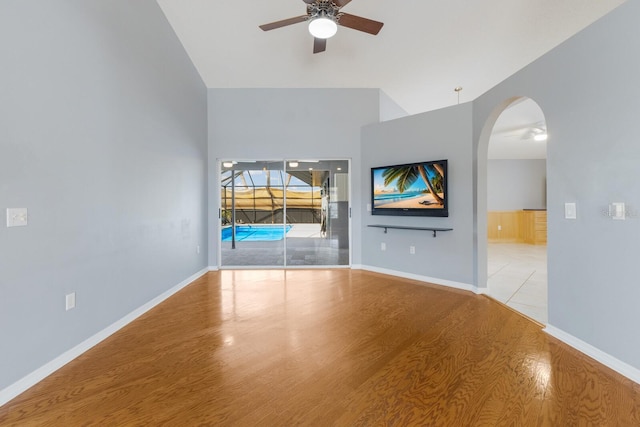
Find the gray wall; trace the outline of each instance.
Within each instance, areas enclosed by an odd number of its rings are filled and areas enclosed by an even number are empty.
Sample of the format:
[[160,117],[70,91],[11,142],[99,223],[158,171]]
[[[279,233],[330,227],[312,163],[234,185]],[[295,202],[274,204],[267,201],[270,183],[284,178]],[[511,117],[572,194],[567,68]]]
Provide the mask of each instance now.
[[[472,180],[471,122],[472,104],[463,104],[427,113],[368,126],[363,129],[362,144],[362,170],[360,191],[364,196],[362,202],[363,222],[362,235],[362,265],[457,282],[469,285],[473,283],[473,251]],[[371,167],[443,159],[448,159],[449,218],[374,216],[366,209],[370,203]],[[416,226],[453,228],[453,231],[439,233],[435,239],[426,231],[390,230],[385,235],[381,229],[365,227],[371,224],[410,225]],[[409,255],[409,246],[416,246],[416,255]],[[381,250],[381,242],[386,243],[386,251]]]
[[[362,126],[378,122],[380,92],[376,89],[209,89],[209,133],[210,183],[217,183],[219,179],[216,163],[218,159],[258,159],[262,160],[299,159],[352,159],[351,166],[352,191],[351,195],[353,240],[353,263],[358,264],[360,260],[360,208],[363,195],[358,191],[361,167],[360,156],[360,134]],[[211,191],[210,205],[211,217],[210,227],[212,239],[218,235],[219,222],[217,215],[219,204],[219,187],[213,184]],[[210,265],[217,266],[217,245],[212,244],[210,248]]]
[[[638,338],[640,287],[637,265],[640,254],[640,194],[638,187],[640,177],[637,117],[640,113],[640,86],[633,84],[640,73],[640,32],[640,2],[629,1],[569,40],[474,101],[474,141],[479,141],[477,171],[478,228],[486,227],[486,162],[487,134],[501,110],[513,97],[527,96],[535,100],[544,112],[548,128],[548,255],[549,323],[640,370],[640,342]],[[603,213],[610,202],[626,202],[630,216],[626,221],[614,221]],[[577,202],[577,220],[565,220],[564,202]],[[478,266],[486,265],[486,238],[478,241]],[[480,284],[486,280],[486,270],[477,277]]]
[[488,201],[488,211],[504,211],[526,209],[541,209],[546,208],[546,159],[516,159],[509,160],[495,159],[489,160],[487,169]]
[[[206,89],[155,0],[2,0],[0,9],[0,184],[0,389],[4,388],[78,344],[206,266],[206,128]],[[19,228],[5,228],[5,210],[9,207],[29,208],[29,226]],[[77,308],[65,313],[65,293],[77,292]],[[202,246],[200,255],[196,254],[196,245]]]
[[384,92],[385,91],[380,90],[380,114],[379,114],[381,122],[395,119],[408,116],[409,114]]

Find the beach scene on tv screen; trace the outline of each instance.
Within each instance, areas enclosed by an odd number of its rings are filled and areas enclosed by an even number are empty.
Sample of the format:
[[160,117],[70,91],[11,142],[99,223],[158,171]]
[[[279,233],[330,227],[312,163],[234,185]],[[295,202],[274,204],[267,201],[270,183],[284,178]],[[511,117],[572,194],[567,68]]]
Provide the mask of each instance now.
[[442,164],[436,163],[417,163],[417,164],[393,166],[373,169],[374,202],[374,208],[407,209],[443,209],[445,196],[444,189],[444,178],[445,171]]

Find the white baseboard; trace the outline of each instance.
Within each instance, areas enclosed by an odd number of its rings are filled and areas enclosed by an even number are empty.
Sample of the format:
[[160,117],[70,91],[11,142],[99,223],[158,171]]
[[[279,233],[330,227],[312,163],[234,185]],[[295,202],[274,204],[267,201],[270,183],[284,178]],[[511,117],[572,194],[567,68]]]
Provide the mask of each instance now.
[[637,383],[640,384],[640,370],[622,361],[566,332],[548,324],[543,330],[547,333],[599,362]]
[[[577,338],[551,325],[547,325],[544,329],[545,332],[615,371],[635,382],[640,384],[640,370]],[[479,294],[488,294],[488,287],[478,288],[469,284],[461,283],[403,272],[370,266],[363,265],[358,267],[364,270],[431,283],[435,284],[469,291]]]
[[374,272],[395,276],[429,283],[468,291],[476,293],[476,288],[472,285],[464,283],[441,279],[394,270],[365,265],[361,265],[361,269]]
[[219,270],[218,266],[209,266],[208,269],[208,271],[212,272],[215,271],[219,271]]
[[208,268],[205,268],[186,279],[145,304],[136,309],[114,323],[37,369],[11,385],[0,391],[0,406],[5,404],[88,350],[93,347],[131,322],[208,272]]

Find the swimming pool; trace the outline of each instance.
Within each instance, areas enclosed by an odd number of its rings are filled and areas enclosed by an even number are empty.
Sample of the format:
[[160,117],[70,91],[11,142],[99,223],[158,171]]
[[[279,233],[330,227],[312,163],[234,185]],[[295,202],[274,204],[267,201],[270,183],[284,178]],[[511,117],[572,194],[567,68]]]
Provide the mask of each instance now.
[[[282,225],[265,225],[262,224],[258,225],[236,225],[236,241],[275,241],[282,240],[287,232],[292,228],[292,225],[287,225],[286,228]],[[222,241],[232,241],[232,230],[230,226],[222,230]]]

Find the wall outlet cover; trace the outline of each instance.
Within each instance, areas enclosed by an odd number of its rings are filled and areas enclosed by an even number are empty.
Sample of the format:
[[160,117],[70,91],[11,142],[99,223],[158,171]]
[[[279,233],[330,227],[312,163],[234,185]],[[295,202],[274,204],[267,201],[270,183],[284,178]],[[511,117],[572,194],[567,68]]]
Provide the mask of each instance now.
[[625,203],[621,202],[615,202],[610,205],[610,216],[615,220],[625,220],[626,216],[625,213],[626,209],[625,207]]
[[70,310],[74,308],[75,308],[76,302],[76,296],[75,291],[71,293],[66,295],[65,300],[65,305],[66,311]]
[[7,208],[6,211],[7,227],[27,226],[28,222],[28,212],[27,208]]
[[577,212],[576,203],[565,203],[565,219],[576,219],[577,217]]

